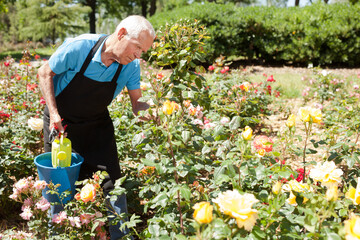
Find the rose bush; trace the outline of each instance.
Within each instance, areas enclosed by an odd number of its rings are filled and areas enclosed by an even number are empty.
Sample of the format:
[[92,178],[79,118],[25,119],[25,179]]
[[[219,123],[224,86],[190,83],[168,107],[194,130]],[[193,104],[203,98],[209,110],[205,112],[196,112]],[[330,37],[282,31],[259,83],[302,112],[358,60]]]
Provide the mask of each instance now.
[[[281,96],[272,86],[275,77],[267,74],[260,82],[251,82],[245,70],[235,70],[221,57],[207,71],[197,64],[203,60],[203,44],[207,39],[206,29],[197,22],[184,20],[160,30],[150,57],[159,65],[154,67],[141,62],[143,70],[142,80],[143,98],[151,107],[137,117],[133,116],[127,91],[123,91],[112,103],[109,109],[113,119],[122,171],[126,177],[117,183],[115,193],[120,194],[126,191],[131,218],[125,224],[137,239],[334,239],[357,238],[360,195],[358,146],[360,122],[355,119],[360,112],[357,88],[347,99],[342,91],[334,91],[332,97],[309,98],[303,107],[287,112],[278,124],[282,126],[278,132],[273,132],[264,120],[271,114]],[[1,97],[5,103],[0,110],[1,160],[2,198],[7,199],[6,206],[11,210],[17,203],[10,186],[23,190],[27,189],[25,182],[21,181],[14,185],[14,179],[36,179],[33,158],[42,151],[42,131],[33,130],[26,123],[30,118],[40,119],[43,106],[36,80],[36,71],[26,60],[18,69],[10,58],[1,63],[2,72],[1,81],[10,88],[1,88]],[[47,234],[48,222],[52,224],[61,237],[78,239],[107,238],[106,228],[109,223],[105,210],[106,197],[102,195],[99,178],[92,178],[82,182],[74,199],[53,219],[35,214],[35,210],[45,215],[47,204],[39,195],[22,208],[22,203],[17,214],[30,223],[28,239],[37,234]],[[13,229],[2,234],[3,239],[14,237]],[[153,116],[149,122],[140,121],[140,116]],[[159,66],[164,67],[168,71],[159,70]],[[117,221],[124,216],[117,216]]]

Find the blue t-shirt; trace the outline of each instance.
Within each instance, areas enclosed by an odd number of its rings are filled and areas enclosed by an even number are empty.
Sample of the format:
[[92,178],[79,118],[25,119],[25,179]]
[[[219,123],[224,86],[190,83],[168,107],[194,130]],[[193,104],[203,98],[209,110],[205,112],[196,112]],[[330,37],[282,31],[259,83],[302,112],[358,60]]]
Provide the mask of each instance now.
[[[98,34],[84,34],[74,38],[70,38],[64,41],[64,42],[49,59],[49,65],[52,71],[56,74],[53,79],[54,83],[54,91],[56,97],[63,90],[80,70],[88,54],[97,41],[102,35]],[[85,72],[84,75],[89,78],[101,82],[110,82],[112,79],[119,65],[117,62],[112,63],[108,68],[101,62],[101,50],[105,41],[104,41],[94,55]],[[140,89],[140,64],[138,58],[128,64],[123,66],[121,73],[117,80],[117,86],[113,98],[117,96],[126,85],[128,90]]]

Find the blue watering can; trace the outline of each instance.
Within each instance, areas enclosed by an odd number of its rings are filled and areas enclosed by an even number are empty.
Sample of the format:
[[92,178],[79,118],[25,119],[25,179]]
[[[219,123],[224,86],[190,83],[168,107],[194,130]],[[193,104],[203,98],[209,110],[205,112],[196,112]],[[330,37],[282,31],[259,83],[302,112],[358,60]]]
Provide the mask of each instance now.
[[47,186],[42,192],[43,197],[47,199],[50,202],[54,202],[61,203],[65,204],[73,198],[75,194],[75,183],[78,179],[81,165],[84,160],[79,154],[75,153],[71,153],[71,165],[68,167],[58,167],[54,168],[52,165],[52,159],[51,152],[47,152],[39,155],[34,159],[35,164],[37,167],[38,174],[40,180],[44,180],[47,184],[51,182],[55,185],[60,183],[60,187],[57,190],[60,196],[64,191],[71,191],[71,194],[65,198],[60,200],[59,196],[55,194],[46,193],[49,189]]

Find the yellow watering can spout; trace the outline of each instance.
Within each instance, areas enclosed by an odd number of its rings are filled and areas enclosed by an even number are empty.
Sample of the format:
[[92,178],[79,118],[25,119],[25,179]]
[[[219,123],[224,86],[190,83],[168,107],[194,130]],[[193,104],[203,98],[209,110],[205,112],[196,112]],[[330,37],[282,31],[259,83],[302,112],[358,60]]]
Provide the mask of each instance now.
[[69,139],[64,137],[63,133],[60,133],[60,139],[55,139],[52,144],[52,165],[54,168],[61,167],[69,167],[71,164],[71,150],[72,152],[71,142]]

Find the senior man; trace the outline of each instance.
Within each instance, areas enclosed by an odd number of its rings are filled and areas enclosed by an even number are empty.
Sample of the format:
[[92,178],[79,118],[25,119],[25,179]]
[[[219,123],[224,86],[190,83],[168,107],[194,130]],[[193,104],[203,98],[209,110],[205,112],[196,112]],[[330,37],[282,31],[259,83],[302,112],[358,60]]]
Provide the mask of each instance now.
[[[80,171],[79,180],[89,178],[98,170],[107,171],[109,177],[105,179],[103,187],[105,193],[109,193],[114,187],[115,181],[121,177],[113,124],[108,111],[107,107],[126,85],[131,100],[133,113],[137,115],[139,111],[144,110],[150,107],[145,103],[137,100],[141,97],[140,82],[140,68],[139,59],[142,53],[147,51],[152,45],[155,35],[152,25],[143,17],[134,15],[126,18],[120,22],[114,33],[108,36],[99,34],[85,34],[65,41],[38,71],[39,83],[43,95],[46,101],[46,107],[44,113],[44,143],[46,152],[51,151],[51,143],[49,137],[50,130],[54,127],[63,132],[65,124],[67,136],[71,141],[73,150],[85,158]],[[111,204],[118,214],[127,212],[126,196],[122,196]],[[119,239],[127,233],[119,230],[120,223],[116,225],[110,225],[110,231],[111,239]],[[60,210],[52,209],[54,214]]]

